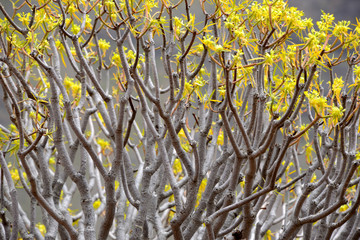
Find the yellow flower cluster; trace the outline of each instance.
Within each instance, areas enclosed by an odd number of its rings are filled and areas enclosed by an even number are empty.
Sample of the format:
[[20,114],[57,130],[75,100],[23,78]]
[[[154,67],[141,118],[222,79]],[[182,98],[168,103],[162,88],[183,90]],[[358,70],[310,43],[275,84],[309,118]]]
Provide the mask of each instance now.
[[67,90],[67,91],[69,95],[70,90],[71,90],[73,98],[77,98],[80,94],[81,90],[81,84],[78,82],[74,82],[74,80],[73,78],[65,77],[64,81],[64,85]]
[[320,95],[318,91],[314,90],[310,93],[311,92],[305,92],[306,97],[309,99],[310,106],[314,107],[315,111],[319,114],[322,114],[327,106],[327,101],[325,97],[321,96]]

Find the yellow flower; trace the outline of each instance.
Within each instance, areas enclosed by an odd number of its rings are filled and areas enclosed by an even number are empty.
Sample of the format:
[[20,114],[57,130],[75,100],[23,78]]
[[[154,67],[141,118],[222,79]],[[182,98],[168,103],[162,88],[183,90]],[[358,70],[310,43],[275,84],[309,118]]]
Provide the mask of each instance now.
[[136,56],[134,52],[131,50],[129,50],[126,54],[126,56],[129,62],[132,60],[135,60]]
[[64,85],[67,90],[68,94],[71,89],[73,98],[76,98],[79,93],[80,95],[81,85],[79,82],[74,83],[73,81],[75,80],[73,78],[65,77],[64,81]]
[[330,116],[331,114],[332,119],[331,119],[333,124],[335,124],[340,120],[343,115],[343,113],[346,111],[340,106],[341,107],[333,106],[332,105],[330,112]]
[[197,207],[201,199],[202,195],[202,194],[205,190],[207,184],[207,180],[208,179],[204,178],[201,183],[199,187],[199,190],[197,195],[196,206]]
[[305,92],[305,94],[309,100],[310,106],[314,107],[318,114],[322,113],[325,108],[326,106],[327,108],[327,101],[325,97],[319,95],[319,93],[315,90],[311,92],[313,93]]
[[106,0],[105,3],[105,5],[110,12],[112,12],[112,9],[116,8],[115,7],[115,3],[111,0]]
[[17,127],[13,124],[10,124],[10,131],[13,132],[17,131]]
[[277,58],[276,54],[275,54],[274,50],[270,50],[270,52],[266,53],[264,57],[265,63],[265,64],[270,65],[274,64]]
[[71,4],[68,9],[68,12],[70,15],[78,11],[77,10],[77,9],[74,4]]
[[194,83],[194,87],[196,88],[205,86],[206,82],[206,81],[201,78],[202,79],[198,78],[197,78]]
[[45,236],[46,232],[46,228],[45,225],[41,224],[42,223],[37,223],[36,226],[39,230],[42,235]]
[[314,173],[310,181],[311,183],[315,182],[315,181],[317,178],[315,174]]
[[193,85],[191,83],[187,82],[185,82],[185,89],[189,94],[193,89]]
[[213,41],[213,36],[209,35],[205,35],[207,36],[202,40],[201,40],[204,45],[210,48],[212,48],[215,44],[214,39]]
[[173,166],[173,171],[174,175],[177,175],[182,173],[182,169],[181,162],[177,157],[174,161]]
[[55,157],[51,157],[49,160],[49,164],[52,165],[56,163]]
[[219,90],[219,95],[223,97],[225,97],[226,91],[226,87],[224,86],[219,87],[219,88],[218,92]]
[[350,207],[346,204],[342,205],[339,209],[339,212],[344,212],[345,211]]
[[344,85],[344,83],[342,79],[342,77],[338,78],[336,78],[335,77],[334,82],[332,86],[332,89],[339,103],[340,103],[340,93]]
[[72,33],[76,35],[78,32],[79,34],[80,29],[81,29],[79,25],[75,24],[73,24],[72,27],[71,32],[72,30]]
[[93,204],[94,209],[98,209],[100,207],[101,203],[100,199],[97,199]]
[[354,73],[357,78],[360,78],[360,66],[355,66],[354,69]]
[[11,169],[10,171],[11,177],[14,181],[15,182],[19,181],[20,179],[18,172],[18,170],[16,169]]
[[222,131],[221,129],[217,139],[217,144],[219,145],[223,145],[224,141],[224,136]]
[[333,32],[334,36],[346,35],[349,29],[350,21],[341,21],[337,23],[334,28]]
[[96,140],[96,141],[103,150],[110,148],[110,143],[107,141],[103,139],[99,138]]
[[92,27],[92,23],[91,25],[92,20],[87,14],[86,17],[85,29],[91,29]]
[[113,53],[112,59],[111,59],[113,64],[119,66],[121,66],[121,60],[119,54],[115,53]]
[[17,13],[16,15],[18,16],[19,20],[23,25],[27,26],[29,24],[31,15],[30,13]]
[[264,239],[269,240],[271,240],[273,238],[271,237],[275,235],[271,232],[270,228],[268,231],[267,229],[266,235],[265,233]]
[[99,44],[99,48],[104,51],[105,51],[110,48],[110,43],[108,42],[104,39],[99,39],[98,44]]
[[219,44],[215,45],[215,50],[214,48],[215,52],[219,53],[225,51],[225,48],[221,45],[217,45]]
[[285,94],[291,94],[295,88],[296,82],[293,78],[291,78],[287,80],[284,84],[282,88],[282,92]]
[[67,26],[68,27],[72,20],[68,18],[66,19],[65,20],[65,26]]

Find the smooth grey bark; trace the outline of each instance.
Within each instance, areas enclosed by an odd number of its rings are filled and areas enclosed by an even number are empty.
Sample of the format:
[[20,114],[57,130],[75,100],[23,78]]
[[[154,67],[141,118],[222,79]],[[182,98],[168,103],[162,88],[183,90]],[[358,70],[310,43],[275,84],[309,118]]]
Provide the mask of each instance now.
[[[0,124],[1,138],[0,160],[2,169],[0,193],[1,216],[0,239],[15,239],[19,233],[23,239],[168,239],[207,239],[236,238],[231,234],[240,234],[247,239],[259,239],[275,228],[277,239],[293,239],[299,234],[305,239],[357,238],[358,234],[360,195],[357,152],[360,111],[355,73],[360,60],[340,39],[319,40],[321,47],[314,54],[310,40],[298,46],[291,42],[297,24],[277,23],[276,2],[264,6],[269,15],[267,26],[260,27],[251,13],[256,4],[233,9],[230,15],[220,3],[213,14],[202,1],[202,21],[203,31],[192,26],[191,2],[184,0],[176,6],[164,1],[156,13],[140,9],[144,3],[109,1],[90,9],[77,8],[78,18],[74,19],[67,1],[51,1],[58,11],[54,16],[59,21],[43,40],[46,45],[43,50],[29,40],[38,6],[31,9],[29,26],[22,26],[0,5],[0,11],[4,17],[0,30],[0,80],[5,108],[13,125],[9,128]],[[340,93],[336,96],[334,67],[341,63],[348,67]],[[319,112],[309,96],[315,89],[327,102],[323,112]],[[25,211],[15,189],[21,186],[30,202],[30,212]],[[293,56],[285,55],[266,62],[266,57],[283,51],[290,46],[297,48]],[[341,107],[342,114],[336,121],[331,122],[333,107]],[[28,42],[21,50],[14,50],[16,37]],[[344,49],[337,60],[330,59],[333,53],[339,47]],[[39,218],[47,230],[43,237],[40,231]],[[231,18],[247,16],[241,23]],[[75,32],[69,24],[77,23],[79,28]],[[90,30],[86,14],[93,19]],[[329,79],[329,89],[320,83]],[[247,39],[237,38],[238,30]],[[340,210],[343,204],[348,204],[348,210]],[[4,31],[5,22],[12,31]],[[72,213],[73,204],[79,208]]]

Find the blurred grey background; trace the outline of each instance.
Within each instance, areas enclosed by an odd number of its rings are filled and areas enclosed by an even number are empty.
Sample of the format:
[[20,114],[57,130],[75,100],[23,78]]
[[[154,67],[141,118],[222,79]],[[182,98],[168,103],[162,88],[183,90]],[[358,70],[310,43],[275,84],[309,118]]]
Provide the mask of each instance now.
[[306,16],[312,18],[316,21],[320,19],[322,9],[325,12],[334,14],[335,18],[335,21],[346,20],[356,23],[356,17],[360,18],[360,0],[288,0],[289,5],[295,6],[304,11]]
[[[310,17],[314,19],[313,23],[315,24],[321,17],[322,11],[334,14],[335,18],[335,21],[348,20],[355,24],[356,22],[356,18],[360,18],[360,0],[289,0],[288,3],[291,6],[295,6],[304,11],[306,17]],[[3,104],[2,97],[3,93],[1,88],[0,93],[0,124],[7,126],[10,122],[9,117]],[[8,0],[0,0],[0,3],[4,5],[4,7],[10,11],[11,16],[13,12],[12,3]],[[18,6],[22,4],[23,0],[21,0],[15,5]],[[0,18],[3,19],[4,17],[0,12]],[[261,0],[258,1],[261,2]]]

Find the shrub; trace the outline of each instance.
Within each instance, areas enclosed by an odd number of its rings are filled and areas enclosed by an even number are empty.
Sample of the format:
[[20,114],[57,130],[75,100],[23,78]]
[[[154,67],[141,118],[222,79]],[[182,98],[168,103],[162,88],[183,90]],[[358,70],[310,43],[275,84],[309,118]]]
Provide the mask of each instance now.
[[[1,209],[0,239],[59,239],[165,239],[171,236],[175,239],[272,239],[292,239],[299,237],[306,239],[355,239],[359,234],[359,154],[358,150],[360,69],[358,52],[360,25],[353,27],[346,21],[335,22],[331,14],[323,14],[321,20],[315,23],[300,11],[281,0],[259,2],[247,0],[237,2],[228,0],[191,2],[187,0],[176,2],[146,0],[142,1],[80,0],[29,1],[15,2],[11,11],[0,5],[2,16],[0,20],[0,81],[7,113],[12,123],[9,127],[1,125]],[[339,65],[348,69],[341,75],[335,69]]]

